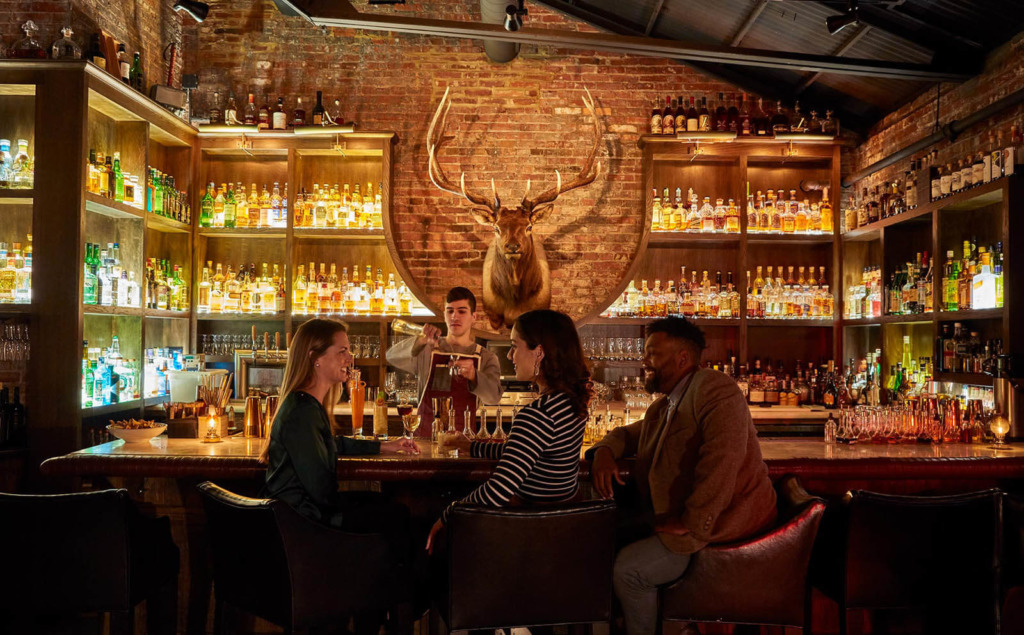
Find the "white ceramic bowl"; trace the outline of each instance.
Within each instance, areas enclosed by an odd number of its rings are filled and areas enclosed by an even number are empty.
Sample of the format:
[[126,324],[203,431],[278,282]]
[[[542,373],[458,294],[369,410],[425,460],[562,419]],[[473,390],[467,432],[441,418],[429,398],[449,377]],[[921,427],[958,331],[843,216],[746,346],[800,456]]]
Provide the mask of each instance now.
[[145,442],[163,433],[166,429],[166,424],[160,424],[150,428],[130,429],[118,428],[108,425],[106,428],[109,433],[114,436],[125,441],[125,443],[140,443]]

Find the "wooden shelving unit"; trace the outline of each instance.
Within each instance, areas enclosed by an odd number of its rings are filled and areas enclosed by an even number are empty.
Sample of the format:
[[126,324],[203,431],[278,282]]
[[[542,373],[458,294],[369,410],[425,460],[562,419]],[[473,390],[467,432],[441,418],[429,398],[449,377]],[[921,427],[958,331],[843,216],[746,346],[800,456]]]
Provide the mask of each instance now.
[[[991,386],[992,379],[986,375],[941,372],[937,370],[935,343],[943,326],[959,322],[985,340],[1000,338],[1007,353],[1021,354],[1024,339],[1012,332],[1012,325],[1021,323],[1022,286],[1014,268],[1019,257],[1015,248],[1024,238],[1024,226],[1011,211],[1024,196],[1024,188],[1018,175],[998,179],[935,201],[928,202],[912,210],[842,234],[843,288],[837,294],[837,302],[845,297],[845,286],[858,283],[864,266],[879,266],[884,285],[896,267],[927,251],[932,259],[934,312],[910,315],[895,315],[842,321],[844,359],[861,357],[870,350],[882,348],[883,383],[887,378],[889,367],[901,360],[903,336],[911,336],[912,358],[929,357],[936,363],[935,381]],[[940,310],[942,273],[947,251],[953,250],[956,257],[961,256],[963,239],[976,238],[980,246],[1002,243],[1004,259],[1004,308],[952,311]]]
[[[726,319],[694,319],[704,331],[708,346],[704,359],[718,361],[735,356],[740,363],[752,364],[755,357],[784,361],[789,367],[798,359],[805,362],[839,357],[841,329],[836,319],[747,319],[746,314],[747,271],[753,275],[757,265],[825,267],[831,291],[836,295],[839,281],[839,239],[837,234],[776,234],[748,232],[745,208],[746,194],[771,189],[798,189],[801,181],[839,182],[840,144],[826,140],[790,145],[788,140],[738,139],[725,142],[701,141],[698,153],[692,139],[644,135],[639,142],[644,176],[642,205],[646,229],[642,238],[640,253],[618,290],[618,295],[634,280],[639,288],[641,280],[679,280],[681,266],[686,266],[688,281],[691,271],[708,271],[712,280],[720,270],[725,284],[728,272],[733,272],[733,282],[740,295],[740,316]],[[706,233],[651,230],[652,191],[660,192],[667,187],[671,193],[678,187],[685,194],[690,187],[698,197],[733,199],[742,211],[740,233]],[[582,319],[584,337],[591,335],[610,337],[640,337],[648,320],[632,318],[605,318],[596,313]],[[615,371],[598,379],[617,379],[620,373],[635,374],[636,366],[602,364],[602,371]],[[830,190],[830,204],[838,211],[836,188]],[[821,193],[810,193],[805,196],[818,203]],[[838,215],[834,213],[834,224],[837,228]]]

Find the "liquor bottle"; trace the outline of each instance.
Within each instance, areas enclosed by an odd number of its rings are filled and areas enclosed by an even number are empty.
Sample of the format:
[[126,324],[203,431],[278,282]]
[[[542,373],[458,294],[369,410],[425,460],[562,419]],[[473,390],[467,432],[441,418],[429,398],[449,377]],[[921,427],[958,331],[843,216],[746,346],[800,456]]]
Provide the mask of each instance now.
[[726,107],[725,94],[720,92],[718,106],[716,107],[713,119],[712,129],[718,132],[724,132],[728,131],[728,112]]
[[302,98],[298,96],[295,109],[293,110],[291,123],[292,127],[300,127],[305,125],[305,118],[306,114],[302,102]]
[[732,198],[729,201],[726,218],[725,231],[728,233],[740,233],[740,216],[739,211]]
[[94,33],[91,39],[89,49],[86,54],[85,58],[96,65],[103,70],[107,70],[107,60],[100,44],[100,33]]
[[235,125],[241,123],[238,117],[237,107],[233,91],[229,91],[227,103],[224,109],[223,116],[223,123],[227,125]]
[[763,107],[763,99],[759,98],[757,103],[757,107],[752,116],[752,134],[760,137],[769,136],[771,132],[771,127],[769,118]]
[[777,107],[775,115],[771,118],[771,133],[774,135],[789,133],[790,131],[790,124],[789,119],[782,108],[781,101],[777,101]]
[[731,104],[728,109],[727,114],[727,123],[726,130],[730,132],[739,133],[740,123],[741,119],[740,110],[736,103],[737,97],[732,93],[731,100]]
[[742,93],[740,99],[737,133],[740,136],[746,137],[754,134],[750,110],[749,105],[746,100],[746,94]]
[[235,226],[237,202],[234,196],[233,186],[228,186],[223,208],[223,226],[226,228],[234,228]]
[[653,191],[652,218],[652,225],[651,227],[652,231],[662,231],[664,228],[662,218],[662,209],[661,198],[658,196],[656,187]]
[[201,201],[201,209],[199,221],[200,227],[211,227],[214,214],[214,200],[212,192],[214,191],[214,183],[210,182],[207,187],[206,192]]
[[130,71],[130,85],[136,90],[142,93],[146,93],[147,90],[145,77],[141,66],[140,53],[135,51],[133,62]]
[[218,125],[224,123],[224,113],[221,107],[220,91],[214,91],[208,111],[208,117],[210,125]]
[[259,130],[267,130],[271,128],[271,109],[268,102],[268,97],[265,93],[263,104],[259,107],[256,124]]
[[254,94],[249,92],[244,117],[244,125],[251,126],[257,124],[257,110],[254,101]]
[[115,151],[113,160],[112,171],[114,182],[114,193],[113,197],[116,202],[124,202],[124,178],[120,163],[120,153]]
[[800,111],[799,101],[795,101],[792,114],[790,118],[790,132],[803,134],[810,132],[807,118]]
[[689,100],[690,102],[686,117],[686,130],[689,132],[700,131],[700,121],[698,112],[695,105],[695,99],[692,95]]
[[130,76],[131,70],[131,63],[124,44],[123,43],[118,45],[117,52],[117,57],[119,73],[121,80],[126,84],[131,85],[131,80]]
[[666,105],[662,114],[662,130],[664,135],[674,135],[676,131],[675,113],[676,107],[671,102],[671,97],[667,96],[666,99]]
[[701,100],[701,106],[698,115],[698,131],[705,132],[711,131],[711,114],[707,107],[707,101],[706,96],[703,96]]
[[325,116],[325,110],[322,104],[322,91],[316,91],[316,103],[312,111],[312,125],[326,125]]
[[271,118],[272,129],[277,130],[283,130],[287,129],[287,114],[285,110],[283,97],[279,97],[276,106],[272,111]]
[[834,225],[833,210],[830,199],[827,185],[822,191],[822,197],[819,209],[821,220],[821,232],[825,234],[832,234],[834,231]]

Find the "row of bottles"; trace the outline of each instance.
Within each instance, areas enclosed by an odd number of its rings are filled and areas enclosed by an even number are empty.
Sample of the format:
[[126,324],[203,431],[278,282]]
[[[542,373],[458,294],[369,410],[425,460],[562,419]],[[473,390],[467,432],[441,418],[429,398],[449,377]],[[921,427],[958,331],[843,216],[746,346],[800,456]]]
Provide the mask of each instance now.
[[935,150],[919,161],[908,177],[917,187],[927,187],[930,200],[934,201],[1015,173],[1017,164],[1024,161],[1024,140],[1021,123],[1012,125],[1007,140],[1001,131],[997,132],[990,130],[985,149],[968,155],[954,162],[948,162],[944,165],[939,164]]
[[90,148],[87,169],[86,191],[140,209],[147,209],[147,192],[149,185],[148,179],[144,186],[140,181],[140,176],[132,174],[122,169],[120,151],[105,155]]
[[184,359],[182,347],[168,347],[166,348],[154,348],[145,350],[144,380],[144,398],[167,396],[170,392],[170,376],[168,371],[182,371],[184,367]]
[[37,37],[39,28],[32,20],[28,20],[19,27],[25,36],[6,49],[0,42],[0,57],[7,57],[13,59],[46,59],[50,56],[54,59],[81,59],[82,55],[81,48],[73,39],[73,31],[69,26],[63,27],[60,31],[61,36],[49,47],[49,53]]
[[799,102],[795,103],[791,113],[783,107],[781,101],[777,102],[773,113],[766,108],[762,99],[758,98],[754,107],[745,93],[741,95],[718,93],[718,102],[709,106],[707,96],[673,97],[667,95],[664,107],[653,107],[650,116],[650,135],[674,135],[685,132],[722,132],[733,133],[741,137],[761,137],[768,138],[781,134],[822,134],[833,136],[838,135],[838,123],[831,110],[827,110],[825,118],[819,118],[817,111],[811,110],[808,118],[800,109]]
[[721,271],[716,272],[714,280],[709,277],[709,271],[704,271],[699,282],[696,270],[691,271],[691,281],[686,281],[686,266],[682,269],[678,293],[674,280],[669,280],[664,291],[660,280],[655,280],[653,289],[649,288],[648,280],[642,280],[640,290],[633,280],[620,297],[602,316],[607,317],[652,318],[676,316],[719,319],[740,317],[740,296],[734,286],[732,272],[727,272],[724,285]]
[[915,261],[897,267],[887,284],[885,297],[886,315],[912,315],[933,312],[934,304],[932,280],[932,271],[928,252],[917,252]]
[[[764,267],[756,266],[756,276],[752,281],[748,270],[747,318],[788,319],[831,319],[834,315],[835,300],[827,282],[824,265],[818,267],[819,278],[814,277],[814,267],[788,266],[788,276],[784,277],[784,271],[782,265],[777,268],[777,276],[773,277],[773,266],[767,266],[767,277],[763,278]],[[794,277],[794,268],[797,273]]]
[[21,400],[20,386],[13,386],[13,396],[10,387],[0,385],[0,447],[23,447],[27,445],[27,419],[25,407]]
[[839,407],[838,388],[841,378],[836,372],[832,360],[815,365],[812,361],[805,364],[797,359],[791,372],[786,368],[786,364],[779,362],[774,366],[770,358],[766,358],[763,366],[760,357],[755,357],[752,365],[738,364],[730,350],[727,360],[715,361],[705,361],[703,365],[725,373],[735,379],[741,392],[750,404],[763,407],[780,406],[824,405],[828,407]]
[[211,274],[212,262],[207,260],[198,287],[197,312],[207,314],[229,314],[240,313],[279,314],[285,311],[285,292],[284,279],[281,275],[282,267],[277,263],[273,263],[272,273],[267,263],[262,263],[262,275],[257,275],[255,263],[250,263],[248,269],[241,264],[236,274],[229,264],[225,273],[221,263],[217,263],[215,271]]
[[844,305],[844,319],[855,319],[879,317],[882,315],[882,287],[880,267],[876,266],[863,267],[861,283],[849,286],[846,291],[846,301]]
[[148,258],[146,264],[146,308],[150,309],[186,312],[190,310],[188,284],[180,275],[184,268],[176,264],[172,265],[168,260],[160,260],[153,258]]
[[[823,192],[821,203],[812,203],[806,198],[802,201],[796,201],[796,190],[789,190],[789,201],[784,200],[784,190],[780,189],[778,198],[774,190],[768,190],[766,195],[759,191],[754,195],[748,195],[745,213],[747,218],[747,232],[773,234],[831,234],[833,230],[832,208],[828,198],[828,187]],[[716,205],[712,207],[710,197],[705,197],[702,205],[698,206],[698,197],[690,187],[687,192],[687,201],[685,206],[681,197],[681,188],[676,188],[674,204],[669,195],[669,188],[664,188],[661,198],[654,189],[652,212],[652,230],[712,233],[740,233],[740,211],[732,198],[726,206],[721,198],[716,199]]]
[[263,104],[257,108],[254,93],[248,93],[248,99],[241,110],[238,108],[234,92],[230,90],[225,102],[219,92],[214,92],[207,116],[211,125],[239,125],[256,126],[261,130],[282,130],[309,125],[318,126],[341,126],[344,122],[341,110],[340,99],[334,99],[333,108],[329,111],[324,107],[322,91],[316,91],[316,101],[307,117],[302,97],[297,97],[295,107],[289,110],[285,106],[285,97],[279,97],[275,106],[269,102],[269,94],[264,95]]
[[844,231],[850,231],[911,210],[931,201],[935,201],[1014,174],[1017,164],[1024,163],[1024,122],[1012,125],[1006,141],[1002,132],[990,131],[985,147],[958,160],[940,164],[936,149],[921,158],[911,160],[902,180],[897,179],[874,187],[869,191],[867,187],[860,189],[860,200],[849,200],[843,214]]
[[940,371],[951,373],[983,373],[995,357],[1003,353],[1002,339],[982,340],[977,331],[967,329],[958,321],[951,328],[949,323],[942,323],[940,333],[936,340],[936,357]]
[[145,194],[145,210],[155,214],[191,225],[191,208],[187,192],[177,190],[175,186],[175,179],[172,175],[166,174],[155,168],[149,167],[148,172],[147,188]]
[[248,194],[241,182],[237,183],[221,184],[218,189],[214,183],[210,182],[202,199],[199,221],[199,227],[247,228],[286,227],[287,223],[288,195],[288,183],[284,185],[283,195],[278,182],[274,182],[270,191],[265,183],[259,193],[254,182],[251,187]]
[[728,199],[728,206],[721,197],[716,200],[716,204],[712,207],[710,197],[704,197],[702,205],[698,205],[698,198],[692,188],[688,188],[687,203],[684,207],[680,196],[682,188],[676,188],[675,205],[670,202],[668,188],[664,188],[663,198],[659,198],[655,189],[652,210],[652,231],[673,231],[719,233],[740,233],[740,212],[733,199]]
[[307,272],[303,265],[299,265],[293,284],[292,314],[305,315],[411,315],[413,298],[405,283],[397,284],[394,273],[389,273],[386,284],[380,267],[376,269],[376,277],[372,278],[372,267],[366,264],[363,281],[359,281],[359,266],[353,266],[351,280],[348,267],[343,267],[341,277],[338,277],[336,263],[331,263],[330,272],[326,273],[325,263],[321,263],[317,274],[312,261]]
[[359,183],[354,184],[354,191],[350,191],[350,186],[347,182],[340,191],[336,183],[332,188],[325,183],[322,187],[314,183],[310,194],[304,189],[296,199],[293,211],[295,228],[330,228],[343,229],[366,228],[381,229],[383,225],[382,196],[380,183],[375,193],[372,183],[368,182],[365,190],[361,192]]
[[99,244],[87,243],[84,264],[84,304],[89,305],[140,307],[140,288],[135,279],[135,272],[125,269],[121,263],[118,243],[108,243],[105,250]]
[[34,157],[29,154],[29,144],[27,139],[17,139],[17,152],[12,156],[10,139],[0,139],[0,188],[21,189],[31,189],[34,185]]
[[22,243],[14,242],[10,251],[6,242],[0,242],[0,304],[12,303],[26,304],[31,302],[32,290],[31,282],[32,266],[32,234],[27,234],[25,250],[22,250]]
[[954,250],[947,250],[942,280],[942,305],[945,311],[998,308],[1003,306],[1004,292],[1002,243],[998,242],[995,246],[986,247],[977,245],[977,239],[963,241],[963,258],[955,259]]
[[125,358],[121,355],[118,336],[113,334],[109,348],[90,348],[87,341],[83,341],[82,380],[82,407],[97,407],[129,401],[140,397],[139,372],[137,360]]

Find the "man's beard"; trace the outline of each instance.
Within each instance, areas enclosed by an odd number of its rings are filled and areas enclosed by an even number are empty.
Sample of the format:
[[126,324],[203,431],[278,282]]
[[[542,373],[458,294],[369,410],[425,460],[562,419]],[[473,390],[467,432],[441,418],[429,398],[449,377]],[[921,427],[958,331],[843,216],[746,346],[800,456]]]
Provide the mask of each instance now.
[[660,384],[660,377],[657,370],[653,370],[649,377],[645,376],[645,380],[644,387],[645,391],[652,395],[659,392]]

